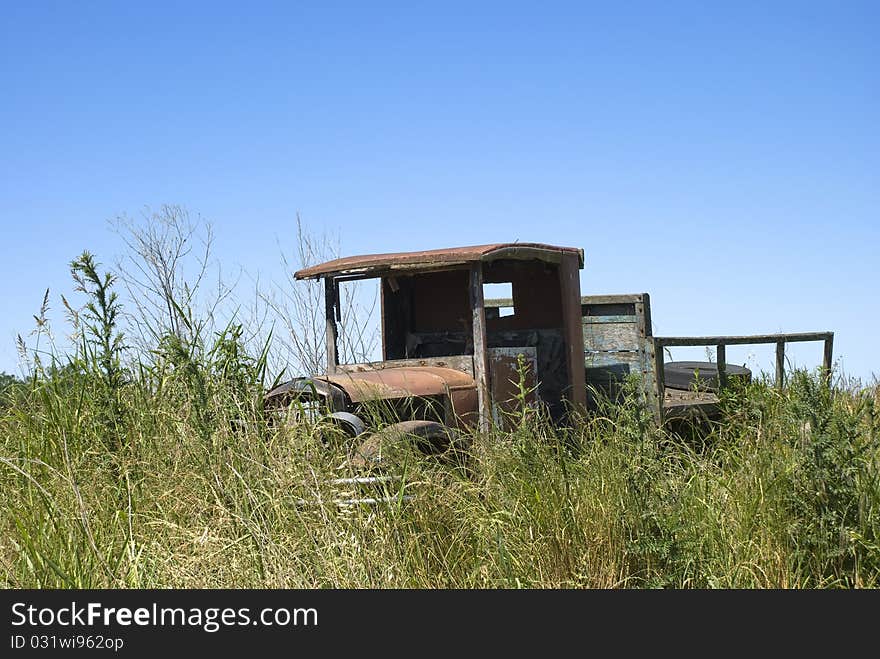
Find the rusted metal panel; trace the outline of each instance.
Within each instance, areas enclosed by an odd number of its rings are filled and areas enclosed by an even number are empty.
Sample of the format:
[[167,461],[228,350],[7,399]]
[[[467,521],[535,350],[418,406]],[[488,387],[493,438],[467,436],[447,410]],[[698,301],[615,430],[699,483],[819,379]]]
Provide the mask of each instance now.
[[[519,403],[523,402],[527,405],[533,405],[538,401],[537,392],[538,373],[537,350],[533,347],[499,347],[489,349],[489,365],[492,411],[492,417],[497,427],[505,427],[509,414],[517,412]],[[526,390],[525,401],[518,401],[520,372],[518,363],[521,357],[523,361],[523,385]]]
[[370,400],[445,395],[449,389],[475,387],[474,379],[467,374],[453,369],[434,367],[401,367],[361,372],[343,372],[327,376],[326,380],[344,389],[354,403],[365,402]]
[[460,428],[472,428],[476,426],[479,420],[477,391],[474,386],[466,387],[450,388],[449,393],[449,402],[450,408],[448,412],[446,421],[447,425],[454,426]]
[[470,331],[470,308],[468,292],[469,276],[467,269],[453,271],[424,273],[411,278],[411,296],[409,301],[412,307],[411,317],[412,323],[410,331],[429,331],[433,332],[447,330]]
[[308,279],[333,274],[361,274],[370,271],[392,270],[399,267],[412,268],[429,268],[440,265],[457,264],[465,265],[475,262],[491,261],[498,259],[535,259],[553,263],[559,263],[563,254],[573,254],[579,259],[579,267],[583,267],[583,250],[579,248],[554,246],[538,243],[498,243],[493,244],[408,252],[375,254],[344,257],[299,270],[295,274],[295,279]]

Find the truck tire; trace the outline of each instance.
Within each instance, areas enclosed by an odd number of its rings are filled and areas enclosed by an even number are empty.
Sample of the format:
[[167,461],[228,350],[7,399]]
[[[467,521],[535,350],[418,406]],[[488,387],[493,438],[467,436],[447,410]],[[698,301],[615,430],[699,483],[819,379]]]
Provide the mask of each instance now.
[[357,447],[350,463],[357,468],[377,467],[385,463],[388,451],[393,452],[395,448],[407,445],[416,446],[423,454],[451,457],[460,457],[461,437],[456,430],[440,423],[420,420],[413,420],[395,423],[371,435]]
[[[692,391],[717,392],[719,388],[717,364],[712,362],[676,361],[664,364],[664,383],[667,388]],[[725,369],[729,380],[736,378],[749,382],[751,378],[751,372],[748,368],[731,364],[726,364]]]

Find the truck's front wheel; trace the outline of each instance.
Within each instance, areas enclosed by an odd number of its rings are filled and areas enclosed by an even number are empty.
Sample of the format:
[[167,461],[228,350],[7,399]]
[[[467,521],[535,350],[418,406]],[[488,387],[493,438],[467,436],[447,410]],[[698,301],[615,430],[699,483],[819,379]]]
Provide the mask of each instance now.
[[421,420],[412,420],[392,424],[371,435],[357,447],[350,463],[357,468],[378,467],[386,463],[393,453],[410,446],[417,448],[424,454],[440,456],[460,463],[464,456],[464,445],[462,437],[456,430],[440,423]]

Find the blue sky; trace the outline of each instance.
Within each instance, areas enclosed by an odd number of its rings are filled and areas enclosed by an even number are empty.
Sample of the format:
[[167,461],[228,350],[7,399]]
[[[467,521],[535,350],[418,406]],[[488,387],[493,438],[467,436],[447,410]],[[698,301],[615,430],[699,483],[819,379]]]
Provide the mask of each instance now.
[[[868,2],[592,3],[58,3],[0,4],[0,216],[7,245],[0,266],[4,314],[0,318],[0,370],[18,372],[15,334],[28,335],[46,287],[51,288],[55,323],[61,325],[59,294],[72,291],[67,264],[85,248],[110,264],[123,248],[108,219],[176,203],[214,223],[217,257],[226,269],[241,268],[263,280],[283,281],[278,245],[292,250],[297,211],[311,228],[339,232],[345,254],[521,240],[584,247],[583,293],[650,292],[657,335],[834,330],[836,354],[845,373],[867,379],[880,372],[876,341],[880,232],[880,4]],[[729,359],[772,369],[771,351],[735,352]],[[818,365],[822,349],[817,343],[791,352],[805,366]]]

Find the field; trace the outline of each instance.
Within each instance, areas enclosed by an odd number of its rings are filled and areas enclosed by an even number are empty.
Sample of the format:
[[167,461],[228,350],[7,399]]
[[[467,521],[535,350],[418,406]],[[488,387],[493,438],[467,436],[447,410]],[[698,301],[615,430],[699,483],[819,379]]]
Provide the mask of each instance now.
[[390,490],[395,500],[379,506],[337,507],[326,481],[340,476],[341,452],[316,440],[316,428],[306,423],[270,429],[257,406],[259,387],[250,360],[142,368],[119,386],[116,399],[109,403],[102,374],[70,367],[6,389],[0,422],[0,486],[3,490],[0,545],[3,587],[258,587],[499,588],[588,587],[763,588],[876,587],[880,581],[880,491],[877,411],[880,389],[825,390],[817,377],[797,372],[784,392],[758,382],[725,398],[726,418],[703,437],[684,437],[655,430],[635,403],[607,410],[566,429],[552,429],[539,418],[526,416],[514,431],[476,439],[469,473],[417,456],[399,462],[405,485]]
[[[320,441],[320,426],[310,422],[271,425],[261,409],[273,341],[252,345],[235,322],[210,332],[185,301],[177,302],[169,288],[168,323],[157,322],[135,342],[124,340],[115,277],[103,273],[90,254],[83,254],[70,267],[85,304],[76,310],[64,300],[78,338],[71,350],[33,349],[27,378],[3,380],[0,418],[0,586],[12,588],[877,588],[880,576],[880,387],[850,382],[837,373],[829,390],[817,373],[794,371],[781,391],[762,377],[723,394],[724,419],[691,433],[657,429],[634,398],[556,428],[524,407],[509,431],[471,438],[470,462],[464,469],[413,453],[396,456],[396,473],[404,478],[381,493],[391,500],[378,506],[337,506],[332,500],[344,495],[327,482],[346,475],[344,443]],[[47,320],[38,315],[38,342]]]

